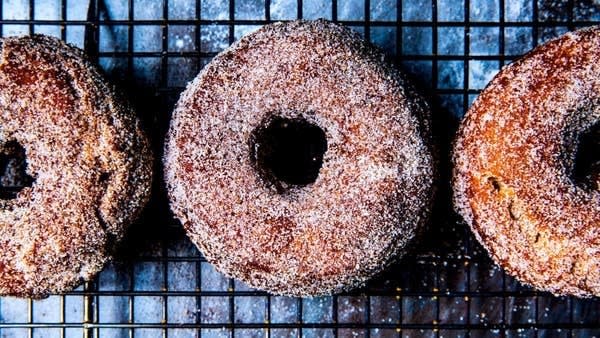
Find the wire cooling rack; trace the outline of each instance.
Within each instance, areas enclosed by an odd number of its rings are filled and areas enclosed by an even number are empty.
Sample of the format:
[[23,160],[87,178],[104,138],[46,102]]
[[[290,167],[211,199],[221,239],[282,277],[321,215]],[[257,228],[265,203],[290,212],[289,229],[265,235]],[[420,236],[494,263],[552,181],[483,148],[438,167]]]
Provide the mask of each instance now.
[[[158,162],[153,198],[142,218],[135,224],[115,260],[93,281],[68,294],[37,301],[0,297],[0,336],[5,337],[394,337],[600,337],[600,300],[557,297],[523,286],[494,265],[451,210],[448,181],[448,160],[442,157],[441,190],[433,224],[417,242],[412,253],[370,283],[366,288],[338,296],[303,299],[271,296],[220,275],[201,256],[169,213]],[[382,47],[397,65],[412,76],[434,105],[434,120],[442,154],[447,154],[454,130],[467,107],[499,68],[543,41],[570,30],[600,22],[600,8],[596,1],[490,0],[221,0],[209,1],[164,0],[94,1],[62,0],[2,0],[0,28],[2,35],[41,33],[55,35],[85,49],[92,59],[98,62],[109,77],[129,95],[151,135],[157,154],[161,154],[162,143],[174,103],[185,86],[211,58],[245,33],[267,23],[279,20],[325,18],[343,23],[362,33],[365,38]]]

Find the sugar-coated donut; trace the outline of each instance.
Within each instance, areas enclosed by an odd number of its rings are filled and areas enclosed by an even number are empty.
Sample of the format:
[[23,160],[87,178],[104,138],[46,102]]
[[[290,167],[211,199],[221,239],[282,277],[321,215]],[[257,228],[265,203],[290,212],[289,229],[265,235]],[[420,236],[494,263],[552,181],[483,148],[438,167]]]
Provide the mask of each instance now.
[[567,34],[538,47],[519,60],[504,68],[484,90],[467,113],[459,131],[454,150],[454,197],[457,210],[471,227],[476,237],[489,252],[495,261],[518,279],[539,289],[558,294],[569,294],[579,296],[600,296],[600,150],[600,27],[592,27]]
[[13,194],[3,192],[0,205],[0,294],[33,297],[37,298],[68,291],[84,280],[90,280],[104,265],[115,242],[123,236],[125,228],[138,214],[149,196],[151,176],[151,154],[148,141],[131,109],[115,96],[113,89],[109,87],[96,69],[85,58],[80,50],[52,37],[37,35],[32,37],[6,38],[1,40],[0,63],[0,150],[5,165],[11,156],[22,161],[25,155],[26,167],[24,174],[8,173],[3,178],[3,186],[8,182],[25,182],[28,186]]
[[335,24],[320,20],[270,24],[243,38],[213,59],[183,93],[173,114],[165,151],[165,172],[172,209],[195,244],[217,269],[254,287],[274,293],[299,296],[328,294],[360,286],[405,251],[407,244],[427,219],[431,208],[434,175],[428,106],[414,92],[403,76],[383,61],[383,54],[364,42],[357,33]]

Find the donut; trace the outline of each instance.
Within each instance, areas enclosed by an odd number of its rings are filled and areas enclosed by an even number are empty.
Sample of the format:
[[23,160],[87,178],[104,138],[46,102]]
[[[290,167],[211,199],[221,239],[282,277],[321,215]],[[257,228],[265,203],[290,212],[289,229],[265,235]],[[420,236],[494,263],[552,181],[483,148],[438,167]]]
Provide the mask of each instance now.
[[149,196],[151,181],[151,153],[148,141],[131,108],[120,99],[80,50],[52,37],[37,35],[26,37],[11,37],[0,40],[0,163],[2,167],[0,215],[0,294],[26,297],[41,298],[50,294],[67,292],[82,282],[92,279],[110,257],[112,248],[123,236],[127,225],[137,217]]
[[165,175],[172,211],[208,261],[227,276],[237,278],[254,288],[281,295],[310,296],[335,293],[361,286],[406,251],[407,245],[427,220],[431,209],[434,174],[429,108],[401,74],[383,61],[383,55],[349,29],[323,20],[269,24],[244,37],[212,60],[188,86],[177,103],[167,136],[164,159]]
[[503,68],[473,103],[460,125],[453,152],[454,171],[453,178],[455,208],[496,263],[525,284],[559,295],[573,295],[583,297],[600,296],[600,159],[598,150],[600,142],[600,26],[569,33],[536,48],[517,61]]

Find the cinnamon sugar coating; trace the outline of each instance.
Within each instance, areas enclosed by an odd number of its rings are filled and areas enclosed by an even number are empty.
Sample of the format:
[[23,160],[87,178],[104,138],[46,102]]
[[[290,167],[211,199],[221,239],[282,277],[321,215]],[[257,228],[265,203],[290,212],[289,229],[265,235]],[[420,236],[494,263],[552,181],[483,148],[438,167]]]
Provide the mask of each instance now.
[[585,297],[600,296],[600,193],[597,180],[586,185],[576,181],[573,174],[580,136],[597,127],[600,119],[600,27],[594,27],[567,34],[538,47],[519,60],[504,68],[484,90],[467,113],[458,133],[454,151],[454,197],[457,210],[471,227],[475,235],[499,265],[521,281],[537,288],[561,295],[568,294]]
[[109,258],[112,247],[123,235],[126,227],[139,213],[149,196],[151,177],[151,154],[148,141],[130,107],[118,98],[98,72],[85,58],[80,50],[52,37],[37,35],[29,37],[7,38],[1,40],[0,75],[0,150],[13,141],[25,148],[28,175],[35,179],[33,186],[22,189],[14,199],[0,201],[0,294],[40,298],[50,294],[67,292],[84,280],[91,280]]
[[[334,293],[360,286],[404,252],[407,244],[427,219],[431,209],[433,172],[429,109],[400,73],[383,61],[383,54],[363,41],[357,33],[326,21],[298,21],[268,25],[247,36],[213,59],[183,93],[176,107],[168,134],[164,159],[166,180],[173,212],[181,221],[191,239],[218,270],[258,288],[277,294],[310,296]],[[290,186],[283,192],[262,178],[251,159],[251,133],[272,116],[291,119],[303,119],[323,130],[328,143],[316,181],[305,186]]]

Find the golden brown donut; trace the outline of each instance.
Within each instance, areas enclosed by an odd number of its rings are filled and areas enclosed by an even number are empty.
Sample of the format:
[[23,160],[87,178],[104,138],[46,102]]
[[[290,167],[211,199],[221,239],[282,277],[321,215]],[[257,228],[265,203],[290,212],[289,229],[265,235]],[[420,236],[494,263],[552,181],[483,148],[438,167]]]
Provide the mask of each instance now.
[[173,114],[165,151],[165,172],[172,209],[195,244],[217,269],[254,287],[278,294],[302,296],[334,293],[360,286],[405,251],[406,246],[429,215],[432,198],[433,165],[428,106],[414,92],[403,76],[383,61],[383,54],[364,42],[357,33],[329,22],[321,21],[298,21],[268,25],[247,36],[213,59],[183,93]]
[[51,37],[38,35],[30,37],[6,38],[1,40],[0,70],[0,149],[5,157],[18,148],[25,149],[26,172],[33,182],[10,198],[0,200],[0,294],[40,298],[49,294],[66,292],[83,281],[92,279],[110,257],[110,249],[123,235],[126,227],[139,213],[149,196],[151,177],[151,154],[148,141],[130,107],[116,97],[113,90],[78,49]]
[[479,96],[467,113],[459,131],[454,150],[454,196],[456,208],[471,227],[476,237],[489,252],[496,262],[518,279],[539,289],[558,294],[569,294],[579,296],[600,296],[600,196],[598,174],[599,170],[600,72],[600,28],[592,27],[567,34],[538,47],[519,60],[504,68]]

